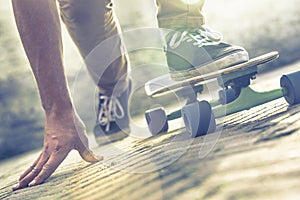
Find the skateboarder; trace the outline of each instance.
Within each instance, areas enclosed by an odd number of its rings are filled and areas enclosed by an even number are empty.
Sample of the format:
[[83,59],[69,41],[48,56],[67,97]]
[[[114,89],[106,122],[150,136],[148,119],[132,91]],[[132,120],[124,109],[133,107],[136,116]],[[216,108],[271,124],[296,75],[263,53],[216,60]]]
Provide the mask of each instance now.
[[[46,119],[44,138],[44,147],[39,157],[21,176],[18,182],[12,189],[17,189],[40,184],[46,180],[56,169],[72,149],[76,149],[84,160],[91,162],[97,162],[104,158],[95,156],[89,148],[84,124],[76,112],[69,91],[63,67],[61,33],[56,1],[52,0],[37,1],[33,0],[13,0],[14,13],[19,33],[37,83]],[[157,0],[158,11],[157,15],[159,27],[176,30],[166,35],[167,50],[166,55],[171,74],[174,79],[178,79],[183,76],[189,76],[195,72],[194,66],[189,64],[183,57],[191,55],[199,57],[197,49],[205,49],[219,68],[248,60],[248,53],[242,48],[233,46],[221,42],[221,36],[204,26],[205,21],[202,12],[204,0],[193,1],[189,0]],[[100,43],[109,37],[119,33],[119,26],[113,12],[113,3],[109,0],[58,0],[61,18],[79,49],[83,59]],[[128,97],[130,90],[130,81],[126,78],[120,78],[127,72],[128,64],[126,56],[121,56],[111,63],[99,80],[95,80],[99,89],[99,105],[95,137],[101,141],[101,134],[112,136],[125,132],[121,138],[127,135],[129,123],[127,109]],[[122,48],[121,38],[113,41],[111,53],[118,55]],[[111,96],[114,86],[118,81],[121,86],[114,92],[115,96]],[[182,52],[182,48],[187,53],[177,57],[175,52]],[[197,62],[197,66],[202,66],[207,63],[205,59],[202,63]],[[123,125],[121,130],[118,123]],[[115,113],[116,109],[122,112]]]

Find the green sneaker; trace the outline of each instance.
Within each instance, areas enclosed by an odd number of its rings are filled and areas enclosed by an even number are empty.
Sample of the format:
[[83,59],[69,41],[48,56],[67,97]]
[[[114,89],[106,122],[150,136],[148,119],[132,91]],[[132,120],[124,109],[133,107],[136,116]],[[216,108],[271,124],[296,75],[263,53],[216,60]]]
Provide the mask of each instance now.
[[202,27],[195,29],[180,28],[170,32],[167,34],[166,39],[167,46],[166,53],[167,61],[172,79],[178,81],[201,75],[238,64],[249,60],[248,52],[243,48],[238,46],[234,46],[222,42],[222,35],[219,33],[214,31],[203,25]]

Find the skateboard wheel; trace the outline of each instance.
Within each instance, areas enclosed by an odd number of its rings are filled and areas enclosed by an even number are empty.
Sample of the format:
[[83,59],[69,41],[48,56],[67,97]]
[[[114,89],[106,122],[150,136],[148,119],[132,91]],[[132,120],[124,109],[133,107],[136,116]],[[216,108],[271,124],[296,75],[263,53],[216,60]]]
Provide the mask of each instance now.
[[189,133],[191,137],[195,137],[207,134],[213,132],[216,128],[216,124],[215,120],[210,104],[206,101],[199,101],[201,102],[197,102],[190,104],[187,105],[182,108],[182,114],[183,118],[186,128],[187,132]]
[[229,103],[235,100],[236,99],[236,95],[234,89],[230,88],[224,90],[220,90],[219,93],[219,100],[222,105],[228,104]]
[[168,123],[166,113],[164,109],[160,107],[161,108],[156,108],[149,110],[148,109],[145,113],[145,115],[149,129],[152,135],[156,135],[168,131]]
[[281,77],[280,84],[283,89],[285,89],[285,96],[284,94],[285,99],[290,105],[294,105],[300,103],[300,71],[285,75],[284,75]]

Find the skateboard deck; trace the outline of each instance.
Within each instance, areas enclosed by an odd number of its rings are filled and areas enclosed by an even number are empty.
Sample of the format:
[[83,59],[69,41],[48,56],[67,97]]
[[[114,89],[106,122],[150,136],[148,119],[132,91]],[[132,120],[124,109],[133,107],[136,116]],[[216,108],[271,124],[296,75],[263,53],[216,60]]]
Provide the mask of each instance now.
[[172,92],[180,90],[190,86],[203,85],[220,77],[230,74],[233,76],[238,72],[250,68],[255,67],[273,60],[279,57],[279,52],[275,51],[250,59],[249,61],[242,63],[223,69],[187,79],[182,81],[174,81],[169,74],[163,75],[149,81],[145,84],[145,90],[147,95],[152,97],[159,96]]

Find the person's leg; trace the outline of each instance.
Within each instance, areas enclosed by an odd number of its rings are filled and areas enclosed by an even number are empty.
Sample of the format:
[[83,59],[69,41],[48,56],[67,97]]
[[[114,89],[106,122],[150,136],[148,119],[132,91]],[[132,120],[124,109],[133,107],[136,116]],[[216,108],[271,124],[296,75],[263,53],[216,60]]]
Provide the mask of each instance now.
[[37,185],[45,181],[51,175],[72,149],[78,150],[83,159],[90,162],[96,162],[97,158],[92,153],[88,147],[88,140],[85,131],[84,124],[78,116],[72,102],[63,68],[62,55],[62,43],[59,19],[55,1],[51,0],[35,1],[37,0],[12,0],[16,22],[23,45],[28,58],[37,83],[42,103],[46,116],[46,121],[44,135],[44,147],[40,155],[34,163],[21,176],[18,182],[12,189],[20,189],[24,187]]
[[157,14],[158,22],[160,28],[169,29],[165,37],[166,45],[166,55],[170,73],[172,78],[175,80],[182,80],[227,67],[246,61],[249,59],[247,51],[241,47],[235,46],[222,42],[222,34],[212,30],[206,26],[202,10],[204,4],[204,0],[157,0],[158,10]]
[[[192,27],[196,28],[199,27],[205,23],[205,19],[202,10],[205,0],[200,0],[196,1],[190,0],[157,0],[158,11],[157,16],[159,27],[164,28],[170,29],[178,27],[186,27],[184,26]],[[191,2],[190,4],[187,2]]]
[[[94,73],[100,71],[97,69],[93,69],[93,66],[87,65],[91,76],[98,86],[101,93],[108,96],[111,96],[115,86],[118,81],[123,81],[118,83],[118,86],[123,86],[123,88],[118,88],[120,93],[126,89],[128,85],[128,79],[121,80],[122,76],[127,73],[128,61],[125,55],[122,55],[122,44],[121,39],[119,36],[119,25],[114,14],[112,0],[58,0],[61,13],[61,17],[67,28],[73,40],[77,46],[84,60],[94,48],[106,40],[109,40],[111,53],[119,57],[108,66],[96,66],[100,68],[106,68],[103,75]],[[113,37],[113,41],[108,39]],[[102,54],[106,52],[98,52]]]
[[[61,17],[65,24],[73,40],[77,46],[83,58],[88,58],[86,63],[91,76],[99,88],[99,103],[97,113],[96,125],[94,128],[94,134],[98,144],[102,144],[121,139],[128,136],[129,130],[128,103],[128,98],[130,90],[130,85],[127,75],[128,61],[126,56],[123,51],[123,46],[119,32],[120,27],[114,14],[112,0],[58,0],[61,13]],[[93,60],[93,66],[88,63],[89,59]]]

